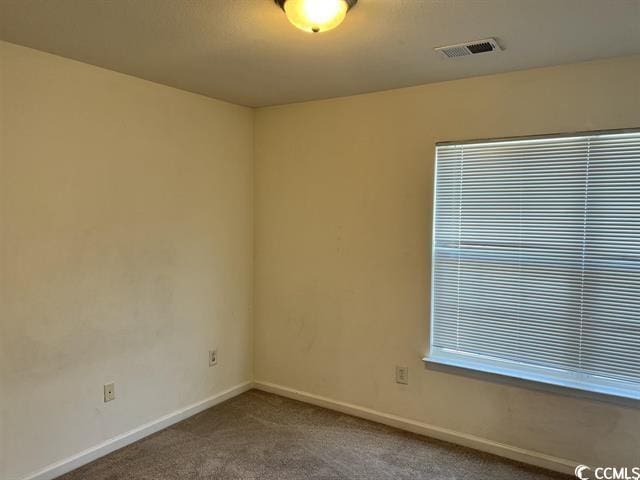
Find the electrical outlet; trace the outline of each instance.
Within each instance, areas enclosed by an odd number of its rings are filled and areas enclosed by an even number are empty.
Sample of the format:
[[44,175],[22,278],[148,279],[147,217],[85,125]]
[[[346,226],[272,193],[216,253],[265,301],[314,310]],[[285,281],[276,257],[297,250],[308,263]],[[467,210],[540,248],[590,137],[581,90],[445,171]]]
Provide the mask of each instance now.
[[408,383],[408,367],[406,367],[396,366],[396,383],[400,384],[404,384],[407,385]]
[[218,361],[217,349],[215,349],[209,351],[209,367],[217,365]]
[[109,402],[113,400],[115,400],[115,385],[114,383],[104,384],[104,403]]

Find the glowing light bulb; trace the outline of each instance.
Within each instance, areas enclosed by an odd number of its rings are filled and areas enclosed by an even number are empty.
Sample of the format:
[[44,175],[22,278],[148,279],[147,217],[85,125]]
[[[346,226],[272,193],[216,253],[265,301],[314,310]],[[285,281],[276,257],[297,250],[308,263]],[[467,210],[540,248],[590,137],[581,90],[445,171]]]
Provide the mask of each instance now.
[[349,8],[349,6],[346,0],[286,0],[284,4],[284,10],[289,21],[298,28],[305,31],[315,33],[324,32],[332,29],[338,26],[344,19]]

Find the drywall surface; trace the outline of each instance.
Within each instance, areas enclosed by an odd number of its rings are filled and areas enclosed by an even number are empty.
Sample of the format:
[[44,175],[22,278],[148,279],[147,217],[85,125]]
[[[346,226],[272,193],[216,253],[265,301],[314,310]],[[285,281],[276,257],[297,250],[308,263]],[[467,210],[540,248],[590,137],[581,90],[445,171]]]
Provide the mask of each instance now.
[[[638,464],[640,445],[640,405],[574,396],[564,392],[539,389],[529,384],[508,382],[447,369],[425,368],[422,361],[428,342],[434,143],[442,141],[632,127],[640,127],[640,56],[483,77],[352,97],[261,109],[256,112],[255,135],[255,379],[526,449],[592,465]],[[394,384],[394,366],[409,366],[409,385]]]
[[[136,427],[252,379],[252,271],[253,111],[7,43],[1,43],[1,225],[1,321],[3,426],[4,479],[17,479]],[[103,404],[103,383],[115,382],[116,400]],[[208,349],[218,347],[219,364],[211,369],[208,365]]]

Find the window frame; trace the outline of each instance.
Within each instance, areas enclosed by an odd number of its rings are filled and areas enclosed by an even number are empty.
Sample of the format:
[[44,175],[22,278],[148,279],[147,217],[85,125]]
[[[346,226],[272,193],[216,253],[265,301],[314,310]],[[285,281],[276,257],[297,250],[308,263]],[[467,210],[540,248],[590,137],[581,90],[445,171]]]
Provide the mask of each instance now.
[[[567,132],[482,139],[439,141],[434,144],[433,195],[431,207],[432,216],[430,280],[429,331],[428,348],[423,360],[427,366],[431,365],[496,376],[512,381],[523,381],[554,390],[558,389],[562,391],[571,390],[589,395],[593,394],[633,401],[634,405],[640,400],[640,383],[629,389],[620,388],[620,383],[603,377],[600,383],[591,382],[591,376],[570,373],[548,367],[528,365],[497,358],[493,359],[489,357],[477,355],[482,361],[473,361],[475,355],[448,354],[433,345],[435,322],[434,308],[435,302],[434,290],[435,280],[436,234],[436,204],[438,192],[437,178],[438,166],[437,147],[448,146],[476,145],[515,141],[523,142],[540,140],[630,133],[635,134],[640,133],[640,127],[633,128]],[[553,375],[549,375],[550,371],[563,373]]]

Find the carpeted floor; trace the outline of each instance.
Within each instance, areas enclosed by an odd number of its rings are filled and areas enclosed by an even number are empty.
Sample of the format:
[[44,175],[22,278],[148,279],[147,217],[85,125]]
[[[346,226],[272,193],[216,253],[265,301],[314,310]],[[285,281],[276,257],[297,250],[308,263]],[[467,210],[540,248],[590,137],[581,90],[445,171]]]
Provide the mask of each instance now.
[[57,480],[120,480],[271,479],[276,480],[299,479],[339,479],[530,480],[569,478],[565,476],[513,462],[472,450],[433,440],[339,413],[258,391],[252,390],[65,475]]

